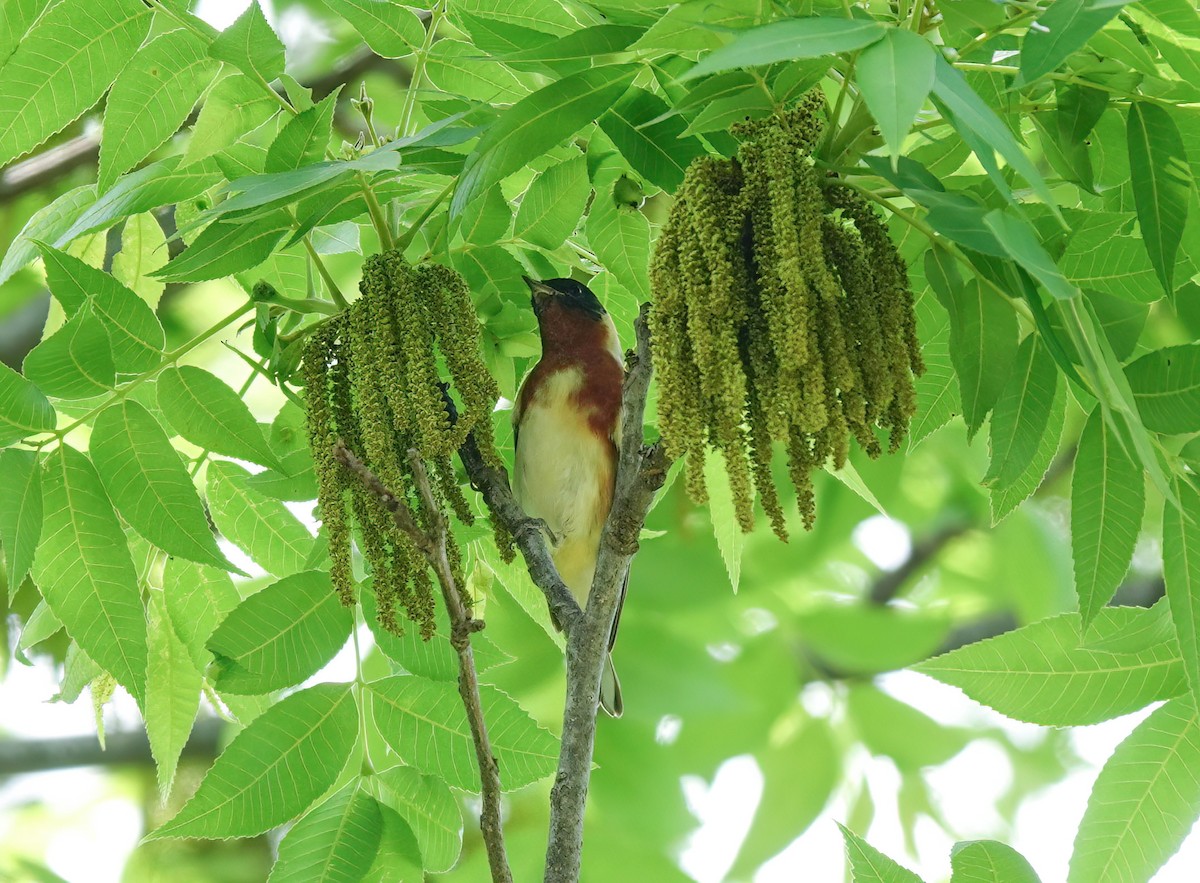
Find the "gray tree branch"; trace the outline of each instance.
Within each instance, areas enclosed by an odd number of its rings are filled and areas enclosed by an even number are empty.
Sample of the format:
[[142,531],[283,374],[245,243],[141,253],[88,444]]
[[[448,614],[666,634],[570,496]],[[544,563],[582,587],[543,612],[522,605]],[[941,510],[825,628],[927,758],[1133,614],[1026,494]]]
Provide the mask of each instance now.
[[[26,773],[34,773],[83,766],[154,765],[145,730],[138,729],[127,731],[111,731],[106,734],[106,749],[101,748],[95,735],[27,740],[0,739],[0,777]],[[209,759],[216,757],[222,722],[210,717],[197,720],[181,757]]]
[[392,515],[397,526],[410,536],[433,570],[441,588],[451,624],[450,641],[458,656],[459,666],[458,690],[467,714],[480,771],[482,804],[480,826],[489,861],[493,883],[512,883],[504,842],[500,806],[502,790],[497,762],[491,748],[480,696],[478,676],[469,635],[483,628],[483,621],[474,618],[463,597],[447,553],[448,524],[444,514],[436,503],[424,463],[416,451],[408,451],[408,457],[425,514],[431,527],[427,532],[417,524],[407,506],[339,439],[335,449],[335,457],[356,476]]

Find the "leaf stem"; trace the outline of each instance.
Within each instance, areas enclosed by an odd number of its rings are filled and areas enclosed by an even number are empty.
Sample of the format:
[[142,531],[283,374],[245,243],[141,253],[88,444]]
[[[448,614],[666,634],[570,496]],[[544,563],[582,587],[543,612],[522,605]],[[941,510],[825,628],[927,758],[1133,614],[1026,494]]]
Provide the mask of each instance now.
[[457,183],[457,178],[453,178],[446,186],[425,208],[420,215],[396,241],[395,247],[403,252],[410,246],[416,235],[432,215],[436,209],[451,193]]
[[327,305],[323,301],[308,299],[296,303],[312,306],[312,311],[335,313],[340,310],[348,308],[349,304],[337,285],[320,256],[312,244],[309,236],[305,235],[302,239],[303,244],[307,253],[325,284],[337,309],[329,310]]
[[399,136],[404,137],[412,134],[410,129],[416,104],[416,94],[420,89],[425,75],[426,61],[440,23],[445,14],[446,0],[440,0],[432,6],[429,20],[422,44],[416,51],[412,77],[405,95],[399,127]]

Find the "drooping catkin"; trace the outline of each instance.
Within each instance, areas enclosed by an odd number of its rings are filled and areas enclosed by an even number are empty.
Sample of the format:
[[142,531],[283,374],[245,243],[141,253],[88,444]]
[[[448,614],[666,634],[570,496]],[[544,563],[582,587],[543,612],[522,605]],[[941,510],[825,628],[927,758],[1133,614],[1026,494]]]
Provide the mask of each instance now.
[[883,452],[876,430],[887,431],[890,451],[899,448],[915,410],[914,376],[924,372],[906,269],[879,216],[862,195],[819,172],[811,156],[822,135],[823,96],[814,89],[794,109],[734,127],[742,141],[735,159],[699,158],[690,165],[655,248],[650,275],[655,298],[650,318],[659,388],[659,425],[668,454],[685,457],[687,491],[699,503],[708,498],[703,463],[709,445],[722,451],[738,522],[747,531],[752,525],[755,492],[777,535],[786,539],[785,520],[771,468],[773,448],[782,446],[804,526],[811,529],[815,515],[812,470],[845,465],[851,438],[872,458]]
[[[466,524],[474,519],[451,457],[472,430],[484,458],[497,463],[490,418],[499,393],[480,357],[480,333],[465,282],[454,271],[434,265],[412,266],[395,250],[371,256],[364,264],[359,298],[343,313],[329,320],[308,339],[304,357],[308,428],[318,486],[319,507],[330,547],[332,583],[344,603],[353,604],[355,598],[351,565],[351,522],[357,527],[357,542],[371,575],[381,624],[391,632],[400,633],[399,611],[428,639],[435,627],[433,585],[422,554],[377,498],[339,464],[334,455],[336,442],[343,441],[412,513],[417,524],[429,530],[432,516],[421,507],[409,451],[415,451],[428,473],[433,500],[442,512],[451,511]],[[450,533],[447,552],[453,571],[462,580],[462,554]]]

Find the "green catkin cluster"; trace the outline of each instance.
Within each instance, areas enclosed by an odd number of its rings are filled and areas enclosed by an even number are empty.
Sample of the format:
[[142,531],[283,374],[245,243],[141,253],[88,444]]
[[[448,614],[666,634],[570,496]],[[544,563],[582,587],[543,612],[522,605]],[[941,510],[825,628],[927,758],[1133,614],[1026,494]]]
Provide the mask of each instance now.
[[[429,519],[419,504],[408,451],[417,450],[429,475],[436,503],[468,524],[474,519],[454,469],[452,455],[472,430],[483,455],[495,462],[491,417],[499,393],[480,356],[480,333],[466,284],[457,273],[437,265],[410,266],[399,252],[391,251],[370,257],[364,264],[359,297],[348,310],[325,323],[309,338],[304,355],[308,432],[313,455],[322,520],[330,548],[332,582],[344,604],[354,603],[351,563],[351,521],[358,526],[360,549],[371,571],[381,625],[400,634],[399,610],[427,639],[434,631],[433,584],[421,553],[375,497],[335,459],[334,447],[340,438],[412,511],[419,524]],[[451,535],[447,552],[453,569],[462,580],[462,555]]]
[[708,445],[722,452],[739,523],[745,531],[752,527],[755,490],[776,534],[786,539],[785,519],[770,468],[775,443],[783,446],[805,526],[811,528],[815,516],[811,472],[831,461],[835,469],[844,466],[852,437],[871,458],[883,453],[876,429],[887,431],[889,450],[898,449],[916,409],[913,376],[924,372],[906,269],[881,219],[860,194],[819,173],[810,156],[822,137],[823,96],[815,89],[795,109],[735,128],[742,140],[736,159],[700,158],[691,163],[655,249],[650,275],[656,298],[650,315],[659,385],[659,424],[669,455],[686,457],[686,485],[697,502],[706,500],[704,461]]

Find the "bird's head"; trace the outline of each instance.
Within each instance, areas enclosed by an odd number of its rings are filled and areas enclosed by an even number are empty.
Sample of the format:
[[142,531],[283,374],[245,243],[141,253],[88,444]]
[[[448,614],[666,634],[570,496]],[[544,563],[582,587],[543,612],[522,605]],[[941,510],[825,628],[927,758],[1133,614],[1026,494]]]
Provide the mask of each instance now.
[[532,307],[540,323],[547,313],[562,313],[571,318],[596,322],[602,321],[605,315],[605,311],[596,295],[584,284],[569,278],[556,278],[543,281],[538,281],[523,275],[524,280],[530,290]]
[[611,320],[597,297],[586,285],[569,278],[558,278],[541,281],[523,277],[530,289],[532,307],[537,318],[544,353],[554,351],[575,353],[597,347],[608,348],[615,335]]

